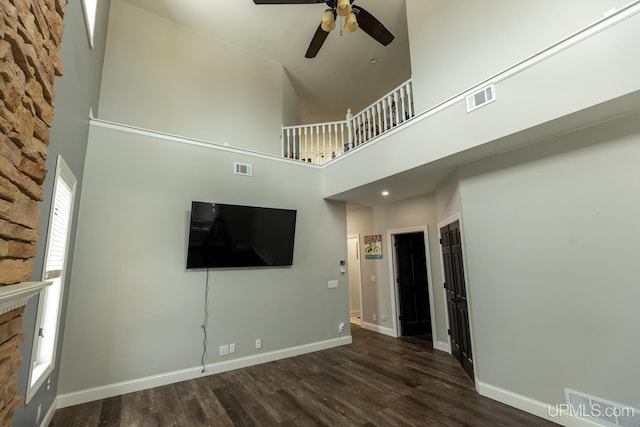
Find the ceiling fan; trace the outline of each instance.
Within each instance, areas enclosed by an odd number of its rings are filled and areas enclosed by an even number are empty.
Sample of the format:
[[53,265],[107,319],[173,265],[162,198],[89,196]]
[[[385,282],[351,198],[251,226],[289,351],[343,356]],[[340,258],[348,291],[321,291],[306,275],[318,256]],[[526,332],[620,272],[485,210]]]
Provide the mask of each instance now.
[[255,4],[259,5],[270,4],[308,4],[325,3],[328,7],[322,16],[322,20],[313,37],[305,55],[306,58],[314,58],[317,54],[324,43],[328,35],[336,26],[335,20],[337,16],[344,17],[345,21],[344,30],[347,32],[352,32],[360,28],[377,41],[383,45],[386,46],[393,41],[394,35],[379,21],[370,13],[360,6],[353,5],[354,0],[253,0]]

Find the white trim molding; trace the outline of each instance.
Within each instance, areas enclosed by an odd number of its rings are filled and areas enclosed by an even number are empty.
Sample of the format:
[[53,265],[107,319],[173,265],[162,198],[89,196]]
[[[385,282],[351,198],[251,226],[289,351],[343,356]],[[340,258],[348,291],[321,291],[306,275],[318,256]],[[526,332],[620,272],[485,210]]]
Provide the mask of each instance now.
[[57,409],[57,399],[56,397],[51,405],[42,419],[39,425],[39,427],[48,427],[53,420],[53,418]]
[[585,419],[569,415],[567,412],[557,413],[554,405],[538,401],[533,399],[480,381],[476,381],[476,388],[479,394],[518,409],[558,424],[569,427],[592,427],[601,425]]
[[58,409],[102,399],[193,379],[266,363],[332,348],[353,343],[350,335],[274,351],[206,365],[204,372],[201,366],[140,378],[59,395],[56,400]]
[[0,314],[3,314],[25,305],[30,298],[38,293],[47,286],[51,284],[51,282],[24,282],[11,285],[7,285],[0,287]]
[[361,327],[364,329],[375,332],[395,338],[398,338],[394,329],[366,322],[362,322]]
[[443,351],[448,353],[451,354],[451,347],[450,343],[446,342],[438,341],[433,340],[433,348],[437,350]]

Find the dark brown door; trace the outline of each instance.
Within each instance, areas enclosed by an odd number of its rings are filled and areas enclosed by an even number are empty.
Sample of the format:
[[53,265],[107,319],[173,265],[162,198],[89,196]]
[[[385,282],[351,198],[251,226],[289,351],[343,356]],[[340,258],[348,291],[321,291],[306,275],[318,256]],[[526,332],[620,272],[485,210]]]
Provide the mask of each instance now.
[[423,232],[395,235],[396,278],[399,298],[399,317],[401,329],[401,335],[408,336],[431,334],[431,321],[428,288],[427,271],[424,236]]
[[444,286],[446,290],[448,314],[450,327],[449,332],[451,340],[452,353],[472,380],[474,379],[468,309],[461,238],[459,221],[456,221],[440,229],[445,281]]

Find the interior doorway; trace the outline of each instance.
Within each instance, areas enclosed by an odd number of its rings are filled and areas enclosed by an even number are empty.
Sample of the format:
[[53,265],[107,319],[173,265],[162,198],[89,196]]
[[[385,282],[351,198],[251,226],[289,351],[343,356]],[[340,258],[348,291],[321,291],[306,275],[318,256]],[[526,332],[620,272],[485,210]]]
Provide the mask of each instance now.
[[360,234],[352,234],[348,236],[347,243],[348,255],[347,266],[349,290],[349,300],[350,316],[351,322],[360,325],[362,321],[362,294],[361,290],[362,284],[361,276],[360,253]]
[[434,322],[433,291],[431,281],[431,271],[429,259],[428,238],[428,231],[426,227],[419,227],[388,231],[390,247],[391,268],[395,303],[396,336],[418,336],[432,341]]
[[395,251],[396,267],[395,275],[397,288],[399,313],[398,317],[402,336],[431,335],[432,331],[430,308],[428,289],[429,283],[427,273],[424,233],[419,232],[394,235],[394,247]]

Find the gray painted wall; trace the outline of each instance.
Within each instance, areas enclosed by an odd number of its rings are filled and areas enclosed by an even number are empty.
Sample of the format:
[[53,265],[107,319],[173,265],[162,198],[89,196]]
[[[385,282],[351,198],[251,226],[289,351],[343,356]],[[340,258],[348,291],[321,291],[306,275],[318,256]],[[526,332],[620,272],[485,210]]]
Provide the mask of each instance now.
[[629,4],[629,0],[539,0],[535,1],[515,0],[486,0],[481,2],[437,0],[406,0],[408,15],[409,35],[416,111],[423,111],[499,72],[603,17],[603,12]]
[[[635,53],[640,49],[640,15],[636,15],[504,80],[496,83],[496,101],[467,114],[464,98],[433,114],[420,115],[405,126],[381,136],[378,140],[354,151],[325,166],[325,197],[338,197],[348,191],[391,176],[397,185],[390,189],[396,194],[416,196],[414,173],[402,174],[414,168],[430,170],[432,175],[441,167],[445,170],[555,135],[598,121],[610,119],[629,109],[604,104],[631,94],[640,94],[640,61]],[[414,81],[431,80],[431,75],[414,75]]]
[[[321,201],[319,170],[242,154],[186,146],[101,128],[92,127],[75,257],[59,393],[65,393],[124,379],[199,365],[204,274],[183,271],[188,205],[192,199],[215,198],[299,207],[308,221],[299,222],[295,266],[287,271],[255,271],[240,275],[226,271],[212,275],[210,350],[230,340],[238,343],[238,356],[248,355],[256,333],[261,333],[267,350],[336,337],[336,320],[349,315],[346,278],[340,277],[340,289],[328,290],[325,282],[336,277],[339,258],[346,258],[346,233],[376,234],[381,230],[425,223],[433,225],[462,209],[479,380],[545,402],[561,402],[561,388],[565,386],[640,407],[631,387],[638,382],[627,355],[637,353],[637,332],[626,325],[638,301],[630,280],[637,273],[625,255],[634,253],[625,241],[624,267],[604,250],[618,234],[607,235],[603,226],[637,216],[638,208],[630,194],[637,194],[639,180],[630,163],[637,157],[638,133],[632,118],[556,139],[540,148],[532,147],[467,166],[436,190],[435,197],[423,197],[395,206],[350,209],[347,223],[343,206]],[[87,123],[83,118],[95,99],[80,102],[77,82],[100,77],[98,72],[87,76],[85,69],[99,70],[97,58],[85,59],[89,54],[71,20],[80,4],[69,3],[63,52],[67,76],[58,80],[57,125],[66,116],[68,137],[52,139],[52,149],[67,140],[70,165],[80,179],[83,169],[70,153],[84,157]],[[438,63],[430,54],[428,36],[411,32],[429,25],[414,19],[429,17],[419,0],[408,0],[414,79],[431,85],[430,75],[437,76],[425,63]],[[574,221],[567,242],[589,239],[569,260],[571,268],[557,269],[558,248],[549,251],[549,230],[538,237],[531,224]],[[521,279],[514,268],[489,270],[488,263],[508,242],[503,229],[494,243],[486,232],[503,224],[533,243],[523,252],[512,255],[515,264],[531,275]],[[109,102],[112,114],[128,102],[142,102],[128,96],[129,83],[119,73],[127,73],[126,56],[109,64],[113,76],[103,85],[103,100],[116,91]],[[444,97],[502,66],[502,58],[472,76],[442,79]],[[579,28],[605,10],[626,2],[582,2],[574,24]],[[250,159],[260,172],[252,182],[227,176],[233,161]],[[504,355],[516,353],[518,367],[530,364],[545,375],[538,379],[505,363]],[[532,183],[536,185],[522,218],[510,210]],[[424,85],[417,100],[427,107],[440,100],[435,89]],[[363,294],[363,310],[386,308],[389,302]],[[35,419],[33,403],[17,412],[16,418],[31,425]],[[559,306],[558,293],[566,300],[579,294],[580,304],[570,304],[571,321],[561,312],[570,305]],[[549,14],[552,32],[568,23],[566,14]],[[374,274],[390,274],[363,262],[363,280]],[[569,327],[582,322],[599,334],[582,335]],[[83,106],[66,115],[63,94]],[[566,67],[571,58],[547,69],[547,79]],[[537,86],[522,82],[512,89],[515,96]],[[157,208],[152,222],[142,213],[145,204]],[[560,203],[561,189],[576,198],[576,203]],[[438,254],[431,242],[432,268],[437,276]],[[612,293],[598,291],[605,284],[610,287],[612,270],[616,275]],[[34,321],[34,301],[30,302],[24,322]],[[170,354],[158,342],[168,339],[177,352]],[[524,37],[512,46],[538,48]],[[514,297],[515,307],[495,303],[507,296]],[[43,411],[55,396],[42,392]],[[325,253],[310,242],[328,240]],[[122,303],[123,316],[116,317],[112,304]],[[565,279],[558,285],[545,266]],[[519,117],[513,117],[513,128],[522,129]],[[586,278],[594,266],[607,266]],[[274,102],[281,107],[282,86]],[[598,181],[582,173],[595,170]],[[429,7],[443,8],[444,2],[431,2]],[[51,184],[48,180],[48,198],[43,205],[50,204]],[[617,314],[622,302],[631,308]],[[539,25],[528,26],[540,37]],[[142,78],[155,75],[133,70]],[[606,43],[595,52],[608,52]],[[70,32],[76,40],[69,49]],[[218,361],[215,350],[208,361]],[[81,139],[72,130],[83,129]],[[143,114],[144,107],[130,113]],[[133,268],[129,259],[139,259]]]
[[636,355],[640,352],[637,308],[640,304],[638,281],[640,274],[637,258],[640,229],[634,221],[640,214],[640,172],[637,165],[640,154],[640,114],[636,114],[595,126],[468,166],[461,171],[460,191],[462,200],[467,279],[474,336],[476,371],[481,382],[547,403],[564,403],[563,387],[566,387],[638,408],[640,403],[637,385],[640,381]]
[[277,155],[281,153],[280,135],[283,122],[283,69],[281,65],[230,45],[118,0],[112,1],[105,57],[99,118],[162,132],[220,143],[227,143],[244,148]]
[[[293,267],[289,268],[210,271],[208,364],[284,349],[349,335],[348,281],[345,275],[339,275],[339,261],[346,258],[346,224],[344,203],[324,201],[320,195],[322,171],[317,167],[274,157],[256,156],[223,148],[199,147],[100,127],[91,126],[69,303],[59,393],[66,394],[196,367],[202,354],[202,321],[204,314],[205,271],[185,271],[189,210],[193,200],[298,209]],[[235,161],[253,163],[253,177],[233,175],[233,165]],[[217,356],[219,344],[237,344],[236,354],[224,357]],[[340,280],[338,289],[328,289],[327,280]],[[263,349],[255,350],[253,340],[263,338]],[[347,325],[344,335],[337,332],[340,321]]]
[[[44,185],[44,199],[40,206],[40,219],[39,232],[42,237],[38,245],[37,255],[34,261],[33,280],[41,280],[47,231],[52,197],[54,173],[58,155],[62,155],[78,180],[74,214],[77,220],[89,125],[89,110],[97,111],[108,16],[109,1],[100,1],[98,6],[93,49],[90,49],[83,10],[80,1],[72,1],[67,4],[65,15],[65,29],[61,50],[61,56],[64,68],[64,76],[56,78],[55,120],[52,128],[46,166],[49,172]],[[16,411],[14,425],[19,426],[36,425],[37,407],[41,407],[41,420],[54,402],[58,385],[59,367],[63,343],[62,339],[65,326],[65,313],[68,300],[70,279],[73,266],[72,258],[75,247],[76,221],[72,226],[61,320],[56,359],[56,367],[50,377],[51,385],[48,391],[45,384],[29,403]],[[32,298],[28,303],[24,316],[24,326],[25,340],[20,348],[24,361],[18,372],[19,383],[18,394],[26,395],[29,362],[31,354],[37,310],[37,298]]]
[[[347,215],[348,221],[347,225],[348,233],[360,233],[362,241],[363,235],[378,234],[383,234],[383,259],[367,259],[363,257],[361,263],[362,269],[363,321],[380,327],[393,329],[394,325],[392,317],[394,300],[392,295],[395,284],[389,266],[389,259],[392,255],[388,249],[388,238],[387,233],[391,230],[399,230],[417,227],[428,227],[429,246],[431,270],[429,273],[432,279],[436,321],[434,333],[435,339],[443,343],[448,343],[446,316],[443,300],[441,267],[439,259],[439,248],[437,228],[436,199],[434,195],[426,195],[398,202],[370,207],[365,207],[358,205],[348,205]],[[376,276],[375,283],[370,280],[372,275]],[[376,321],[372,318],[376,314]]]

